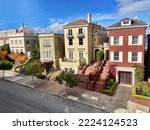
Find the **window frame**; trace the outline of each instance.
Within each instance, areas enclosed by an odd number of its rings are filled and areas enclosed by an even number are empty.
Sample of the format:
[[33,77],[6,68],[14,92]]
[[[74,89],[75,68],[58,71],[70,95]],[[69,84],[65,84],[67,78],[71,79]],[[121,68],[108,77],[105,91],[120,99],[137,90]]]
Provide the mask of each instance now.
[[[69,45],[73,45],[73,39],[68,39],[69,41]],[[70,42],[70,40],[71,40],[71,41]]]
[[73,60],[73,51],[69,51],[69,60]]
[[[118,37],[114,37],[114,45],[119,45],[120,43],[120,38]],[[116,41],[116,39],[117,39],[117,40]]]
[[[132,52],[131,55],[131,61],[134,62],[138,62],[138,52]],[[133,54],[136,54],[136,56],[133,56]],[[135,59],[136,59],[136,60],[135,61]]]
[[[114,58],[113,56],[114,60],[115,61],[119,61],[119,52],[114,52]],[[115,56],[116,53],[118,56]]]

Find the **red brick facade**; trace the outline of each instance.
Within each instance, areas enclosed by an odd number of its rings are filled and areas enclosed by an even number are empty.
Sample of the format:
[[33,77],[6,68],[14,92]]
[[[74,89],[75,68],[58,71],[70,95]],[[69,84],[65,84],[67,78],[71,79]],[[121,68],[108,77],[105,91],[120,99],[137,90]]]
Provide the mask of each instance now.
[[[123,52],[123,62],[111,62],[111,64],[117,64],[117,66],[122,67],[134,67],[132,66],[136,63],[128,63],[128,52],[142,52],[142,63],[144,66],[144,57],[145,41],[145,28],[132,28],[128,29],[123,29],[109,30],[109,40],[111,36],[117,37],[119,36],[123,36],[123,45],[111,45],[110,43],[110,39],[109,42],[109,52],[114,51],[112,52],[116,52],[120,51]],[[130,35],[135,36],[142,35],[143,37],[143,44],[141,45],[128,45],[128,36]],[[110,56],[111,58],[111,55]]]

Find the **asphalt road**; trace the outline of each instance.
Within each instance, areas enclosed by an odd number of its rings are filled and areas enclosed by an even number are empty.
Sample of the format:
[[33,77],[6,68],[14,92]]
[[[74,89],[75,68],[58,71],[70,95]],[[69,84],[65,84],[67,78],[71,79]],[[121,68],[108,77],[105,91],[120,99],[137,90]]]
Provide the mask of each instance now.
[[8,81],[1,79],[0,80],[0,112],[3,113],[100,113],[104,112],[100,110],[83,104],[75,102],[71,100],[65,98],[59,97],[45,93],[39,91],[34,89],[28,88],[24,86]]

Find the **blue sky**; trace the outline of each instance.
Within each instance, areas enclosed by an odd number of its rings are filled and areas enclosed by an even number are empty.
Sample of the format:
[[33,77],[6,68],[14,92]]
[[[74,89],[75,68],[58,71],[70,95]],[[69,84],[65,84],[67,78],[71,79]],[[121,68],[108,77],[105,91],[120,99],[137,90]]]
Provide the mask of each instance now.
[[97,22],[99,22],[100,25],[105,26],[109,26],[125,17],[129,17],[132,18],[136,16],[141,20],[145,21],[146,23],[150,24],[150,0],[0,0],[0,29],[14,29],[20,27],[22,23],[26,23],[29,27],[41,32],[48,31],[58,32],[62,30],[61,26],[62,26],[67,23],[71,22],[78,19],[86,19],[87,14],[89,11],[92,15],[92,21]]

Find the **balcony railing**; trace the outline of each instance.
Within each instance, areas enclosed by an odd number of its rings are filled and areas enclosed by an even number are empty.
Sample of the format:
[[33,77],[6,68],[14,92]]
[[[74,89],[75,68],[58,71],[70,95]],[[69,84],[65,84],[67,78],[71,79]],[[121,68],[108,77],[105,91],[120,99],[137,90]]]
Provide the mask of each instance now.
[[109,47],[109,43],[104,43],[104,48],[108,48]]
[[85,33],[84,32],[80,33],[78,31],[77,35],[78,37],[82,37],[82,39],[85,35]]
[[67,33],[67,37],[70,38],[74,38],[74,35],[72,34]]

